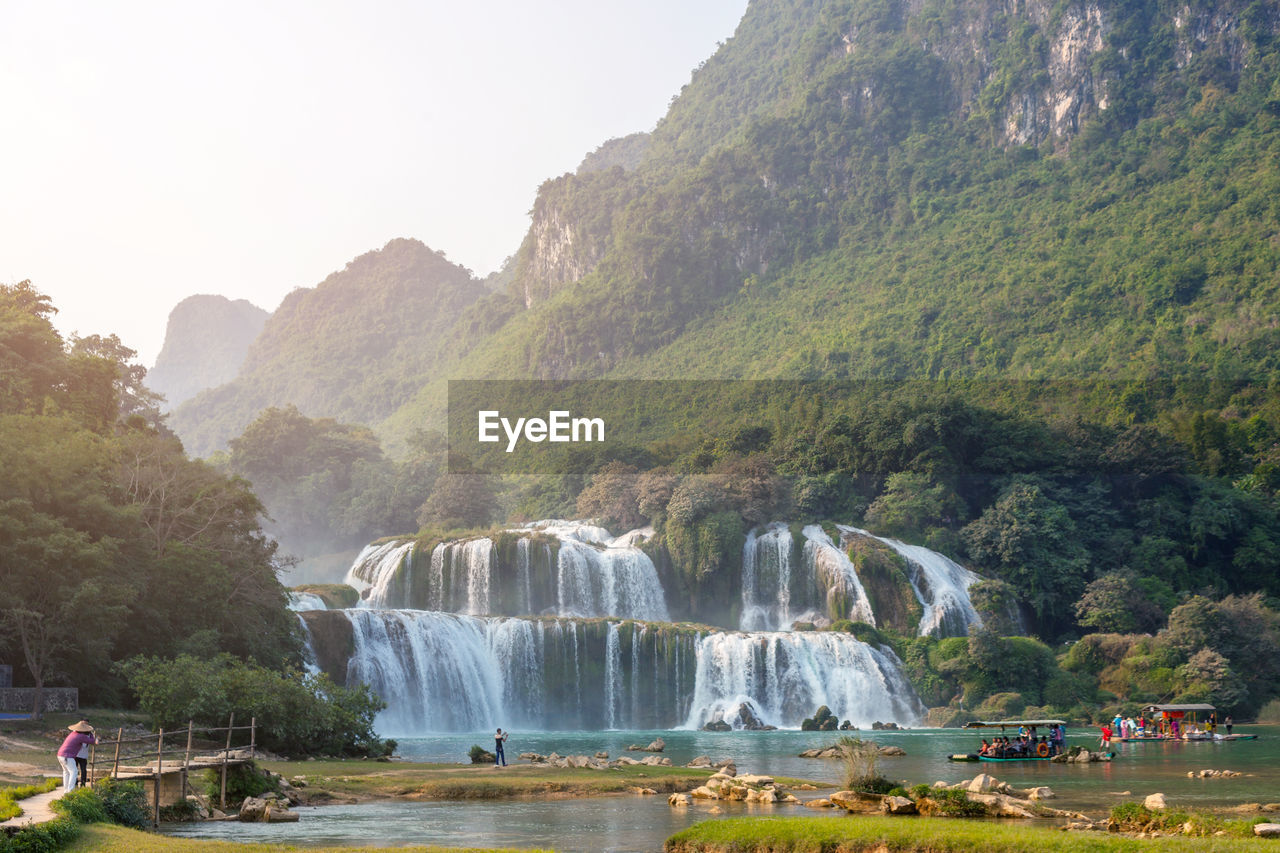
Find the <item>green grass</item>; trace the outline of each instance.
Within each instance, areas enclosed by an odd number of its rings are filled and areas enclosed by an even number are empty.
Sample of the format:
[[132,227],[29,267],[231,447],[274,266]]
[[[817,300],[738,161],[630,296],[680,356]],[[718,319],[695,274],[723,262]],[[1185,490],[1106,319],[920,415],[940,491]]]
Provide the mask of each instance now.
[[1252,838],[1168,838],[1146,839],[1092,832],[1065,832],[1056,829],[990,821],[949,820],[938,818],[892,818],[851,816],[846,818],[735,818],[702,822],[667,839],[665,853],[724,852],[738,853],[859,853],[881,849],[893,853],[1027,853],[1178,853],[1251,851],[1275,848],[1274,841]]
[[[78,840],[64,849],[63,853],[155,853],[272,853],[276,851],[297,850],[297,845],[248,843],[175,838],[113,826],[91,825],[85,827]],[[482,853],[478,848],[458,848],[411,846],[396,849],[410,853]],[[324,853],[375,849],[367,847],[329,847],[306,847],[307,853]],[[506,849],[505,853],[538,853],[535,849],[517,851]],[[504,853],[499,850],[487,850],[483,853]],[[552,853],[543,849],[542,853]]]

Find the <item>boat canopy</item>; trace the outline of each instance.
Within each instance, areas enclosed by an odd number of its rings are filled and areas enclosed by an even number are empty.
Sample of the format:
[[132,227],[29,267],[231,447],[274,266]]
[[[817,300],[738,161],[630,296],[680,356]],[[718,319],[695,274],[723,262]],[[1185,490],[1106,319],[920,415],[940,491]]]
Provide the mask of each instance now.
[[1143,711],[1150,712],[1175,712],[1179,713],[1194,712],[1212,712],[1216,710],[1215,706],[1208,704],[1153,704],[1145,707]]
[[1065,726],[1067,722],[1057,719],[1033,719],[1028,720],[986,721],[976,721],[965,724],[964,728],[987,728],[996,727],[1001,728],[1026,726],[1027,727],[1037,727],[1057,725]]

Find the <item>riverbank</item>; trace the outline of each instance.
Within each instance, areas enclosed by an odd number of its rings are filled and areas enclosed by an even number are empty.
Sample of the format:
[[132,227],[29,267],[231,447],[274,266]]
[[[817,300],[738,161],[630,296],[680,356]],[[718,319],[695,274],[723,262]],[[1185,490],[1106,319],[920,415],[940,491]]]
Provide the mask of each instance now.
[[1275,840],[1225,837],[1199,838],[1141,838],[1092,832],[1067,832],[1054,828],[980,820],[941,818],[893,818],[852,816],[838,820],[806,817],[770,817],[730,818],[699,823],[668,838],[663,853],[881,853],[1025,853],[1030,850],[1046,853],[1239,853],[1276,848]]

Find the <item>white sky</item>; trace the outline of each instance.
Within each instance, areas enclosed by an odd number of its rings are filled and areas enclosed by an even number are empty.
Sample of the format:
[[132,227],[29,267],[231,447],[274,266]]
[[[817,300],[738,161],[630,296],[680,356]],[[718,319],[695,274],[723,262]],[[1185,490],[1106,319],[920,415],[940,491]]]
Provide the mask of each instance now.
[[414,237],[483,276],[518,248],[539,183],[569,171],[606,139],[652,128],[694,68],[732,34],[748,0],[362,0],[258,0],[251,2],[0,0],[0,283],[30,279],[60,309],[55,321],[64,334],[117,334],[149,366],[160,349],[169,310],[189,294],[219,293],[273,310],[288,291],[317,284],[352,258],[397,237]]

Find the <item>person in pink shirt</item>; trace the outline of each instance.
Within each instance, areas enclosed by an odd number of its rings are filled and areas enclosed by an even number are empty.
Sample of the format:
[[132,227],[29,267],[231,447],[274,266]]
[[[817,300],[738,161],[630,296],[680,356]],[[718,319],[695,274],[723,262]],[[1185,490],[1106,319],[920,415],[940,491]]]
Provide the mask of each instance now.
[[78,769],[76,758],[81,749],[97,742],[93,727],[84,719],[68,727],[70,733],[64,740],[57,753],[58,759],[63,769],[63,787],[64,793],[69,793],[76,787],[78,775]]

